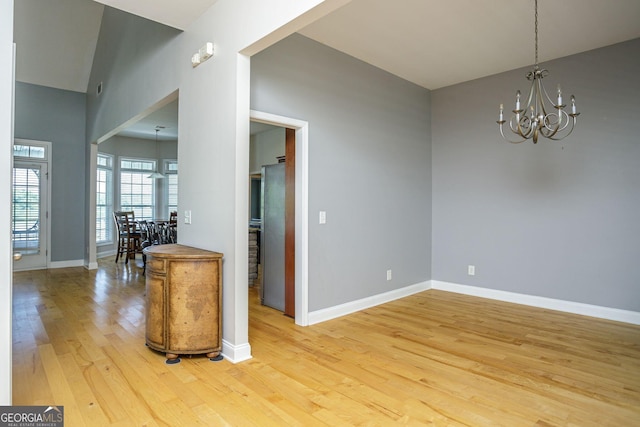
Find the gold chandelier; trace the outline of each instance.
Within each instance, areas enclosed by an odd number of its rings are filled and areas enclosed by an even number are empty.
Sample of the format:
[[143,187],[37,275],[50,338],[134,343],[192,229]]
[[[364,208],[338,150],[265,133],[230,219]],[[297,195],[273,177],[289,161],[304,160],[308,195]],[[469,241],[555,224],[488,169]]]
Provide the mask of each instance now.
[[538,2],[535,0],[535,62],[534,69],[526,75],[527,79],[532,82],[528,97],[524,103],[521,99],[521,92],[517,90],[515,107],[508,122],[509,128],[516,137],[515,141],[505,136],[503,125],[507,122],[504,117],[504,105],[500,104],[498,124],[502,137],[510,143],[520,143],[531,138],[535,145],[540,136],[553,140],[561,140],[572,132],[579,114],[576,110],[575,97],[571,94],[570,101],[570,112],[565,111],[560,85],[558,85],[556,101],[552,101],[542,83],[542,79],[550,73],[545,69],[540,69],[538,62]]

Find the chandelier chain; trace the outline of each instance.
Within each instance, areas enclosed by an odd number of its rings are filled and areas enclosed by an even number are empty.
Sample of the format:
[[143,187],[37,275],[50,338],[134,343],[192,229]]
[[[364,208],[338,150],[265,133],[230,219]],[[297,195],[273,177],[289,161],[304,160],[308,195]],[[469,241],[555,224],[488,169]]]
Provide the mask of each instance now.
[[535,68],[538,68],[538,4],[537,0],[535,0]]

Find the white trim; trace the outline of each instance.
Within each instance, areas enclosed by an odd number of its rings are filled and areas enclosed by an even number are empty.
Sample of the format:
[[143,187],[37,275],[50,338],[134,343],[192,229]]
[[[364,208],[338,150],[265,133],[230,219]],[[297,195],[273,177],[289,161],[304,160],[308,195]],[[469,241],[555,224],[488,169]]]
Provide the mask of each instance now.
[[80,259],[78,260],[73,260],[61,261],[51,262],[48,268],[51,269],[65,268],[72,267],[81,267],[85,265],[84,259]]
[[112,243],[109,247],[109,249],[104,251],[100,251],[96,253],[96,256],[98,259],[103,258],[110,256],[116,255],[116,250],[113,246],[113,244]]
[[96,262],[91,262],[89,263],[84,265],[84,267],[88,270],[94,270],[98,269],[98,263]]
[[92,267],[86,265],[84,259],[80,259],[78,260],[71,260],[51,262],[46,267],[42,267],[19,269],[14,269],[14,271],[29,271],[49,269],[55,269],[77,267],[82,267],[84,266],[89,269],[98,269],[97,263],[95,263],[95,267],[91,268]]
[[11,227],[12,211],[12,184],[11,171],[13,166],[12,153],[12,142],[14,138],[14,106],[15,92],[14,88],[16,44],[12,43],[13,27],[13,1],[0,2],[0,21],[4,22],[0,27],[0,80],[0,147],[0,206],[0,253],[5,254],[0,257],[0,321],[0,405],[9,407],[12,403],[12,355],[13,341],[12,337],[13,291]]
[[315,324],[340,317],[346,315],[362,310],[409,296],[421,292],[425,291],[430,289],[430,283],[428,281],[412,285],[380,294],[328,308],[315,311],[309,313],[309,325]]
[[518,304],[582,315],[598,318],[640,325],[640,312],[631,311],[562,300],[516,293],[472,286],[451,283],[432,280],[431,285],[432,289],[447,291],[467,295],[514,303]]
[[239,363],[248,360],[252,358],[251,351],[251,346],[247,343],[235,346],[223,339],[222,342],[222,354],[224,358],[228,360],[232,363]]
[[251,121],[289,128],[296,130],[296,167],[295,222],[295,313],[295,324],[302,326],[309,326],[308,291],[308,211],[308,188],[309,184],[308,167],[309,160],[308,153],[309,141],[308,134],[309,122],[254,110],[250,110]]
[[[97,269],[97,259],[96,254],[97,250],[96,237],[97,203],[97,167],[98,147],[98,143],[92,143],[88,145],[90,150],[89,159],[89,167],[90,171],[88,179],[89,188],[87,196],[89,205],[88,216],[88,234],[86,237],[87,247],[87,251],[85,255],[86,259],[86,268],[91,269],[95,265]],[[112,164],[112,186],[113,196],[112,211],[114,208],[116,194],[115,181],[116,178],[115,173],[115,155]]]

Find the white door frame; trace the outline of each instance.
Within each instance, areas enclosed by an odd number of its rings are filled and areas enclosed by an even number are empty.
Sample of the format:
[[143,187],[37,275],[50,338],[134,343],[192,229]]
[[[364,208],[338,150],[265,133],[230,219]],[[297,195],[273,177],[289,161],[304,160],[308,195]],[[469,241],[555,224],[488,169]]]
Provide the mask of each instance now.
[[301,326],[308,326],[309,322],[308,293],[308,217],[308,122],[300,120],[259,111],[251,110],[250,115],[251,121],[282,127],[294,129],[296,133],[295,195],[295,323]]

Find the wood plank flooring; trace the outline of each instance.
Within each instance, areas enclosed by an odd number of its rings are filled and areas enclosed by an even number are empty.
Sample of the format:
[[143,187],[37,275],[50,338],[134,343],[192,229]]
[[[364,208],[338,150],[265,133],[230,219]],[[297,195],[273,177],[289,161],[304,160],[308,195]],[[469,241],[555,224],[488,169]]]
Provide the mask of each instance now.
[[299,327],[279,312],[259,305],[256,293],[250,294],[250,340],[254,359],[238,364],[210,361],[204,356],[184,357],[179,365],[165,365],[164,356],[144,346],[144,282],[140,259],[126,266],[106,257],[95,271],[73,268],[14,273],[13,405],[64,405],[66,426],[381,426],[400,425],[487,426],[640,426],[640,327],[432,290],[308,328]]

